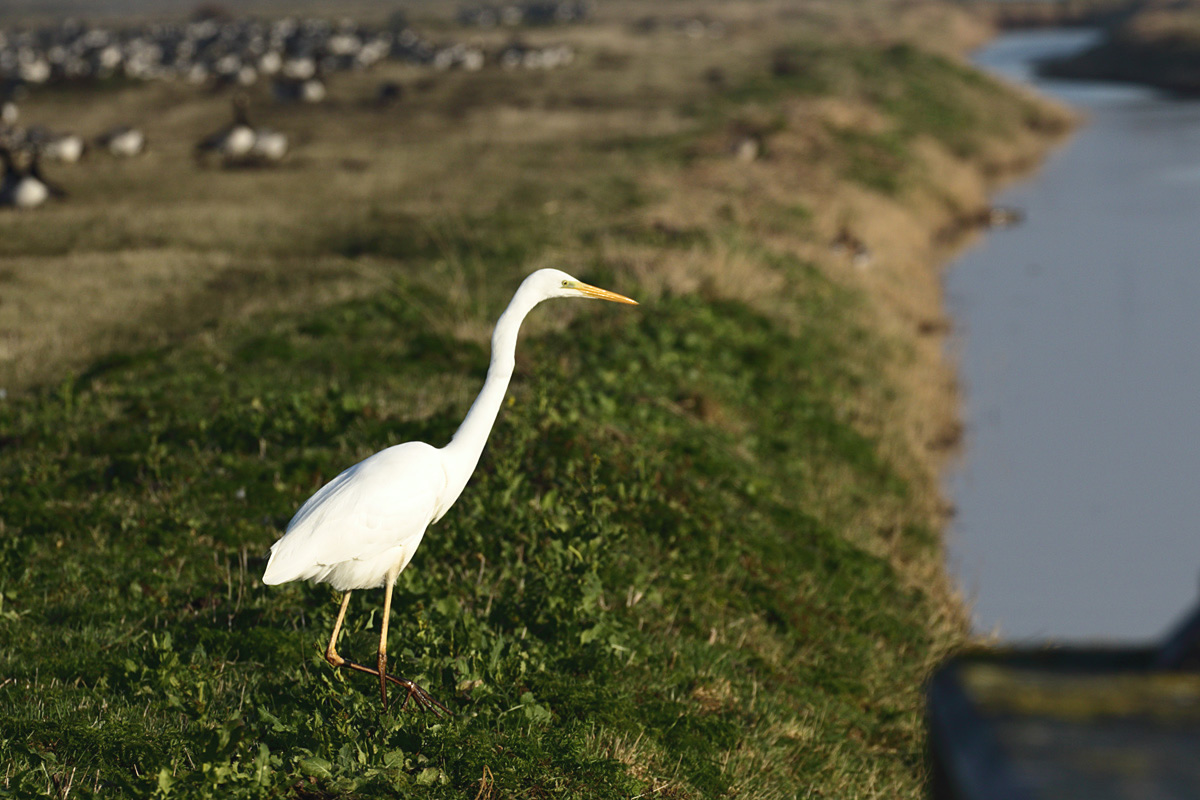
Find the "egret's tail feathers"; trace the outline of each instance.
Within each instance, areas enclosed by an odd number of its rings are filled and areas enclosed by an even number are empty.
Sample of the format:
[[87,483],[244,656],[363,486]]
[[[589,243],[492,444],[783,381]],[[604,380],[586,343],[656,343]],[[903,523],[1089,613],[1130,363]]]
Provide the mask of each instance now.
[[292,580],[293,578],[284,574],[284,570],[279,566],[280,562],[275,557],[273,551],[262,578],[263,583],[267,585],[277,585]]
[[262,578],[264,585],[277,585],[306,577],[303,569],[297,569],[294,559],[287,558],[287,550],[279,547],[279,541],[272,547],[267,565]]

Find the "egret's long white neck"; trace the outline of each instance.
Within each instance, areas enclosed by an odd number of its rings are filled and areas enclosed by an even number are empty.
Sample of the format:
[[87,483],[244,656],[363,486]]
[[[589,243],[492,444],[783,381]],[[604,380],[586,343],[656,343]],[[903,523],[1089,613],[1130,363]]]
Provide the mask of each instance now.
[[515,353],[520,325],[529,312],[544,298],[528,290],[526,284],[522,284],[499,319],[493,333],[491,362],[484,385],[463,421],[443,451],[449,484],[447,496],[444,501],[443,510],[455,501],[466,485],[477,464],[500,409],[515,366]]

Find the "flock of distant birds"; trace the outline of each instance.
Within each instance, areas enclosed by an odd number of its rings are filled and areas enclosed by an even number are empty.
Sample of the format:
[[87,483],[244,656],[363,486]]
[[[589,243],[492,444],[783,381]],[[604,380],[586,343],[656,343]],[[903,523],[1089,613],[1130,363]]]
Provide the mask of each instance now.
[[[42,125],[20,126],[17,101],[24,93],[48,83],[106,80],[183,80],[190,84],[245,89],[263,80],[271,80],[271,95],[278,102],[319,103],[327,98],[326,76],[337,72],[368,69],[386,59],[438,69],[482,70],[488,62],[488,53],[478,45],[462,43],[437,44],[418,34],[397,15],[385,26],[371,28],[356,22],[285,18],[272,21],[210,17],[175,23],[157,23],[117,29],[68,20],[52,27],[0,31],[0,157],[4,171],[0,184],[0,207],[34,208],[67,193],[42,174],[41,161],[78,162],[90,146],[78,133],[52,131]],[[250,124],[244,95],[235,96],[232,122],[198,142],[194,150],[200,162],[215,160],[226,166],[268,165],[282,160],[290,149],[287,134]],[[530,2],[470,6],[460,9],[459,22],[480,28],[582,21],[591,15],[591,0],[534,0]],[[493,55],[494,63],[504,68],[551,69],[571,64],[575,51],[567,46],[532,47],[514,40]],[[133,158],[145,152],[149,141],[143,130],[129,124],[103,132],[90,145],[117,158]],[[378,98],[384,105],[401,97],[402,87],[390,80],[379,87]]]
[[[88,149],[88,143],[79,135],[72,133],[56,133],[41,125],[24,128],[18,124],[19,112],[11,98],[0,105],[0,163],[3,167],[3,176],[0,180],[0,207],[23,208],[36,208],[50,199],[67,197],[66,191],[45,177],[41,170],[41,159],[70,163],[78,162]],[[142,130],[129,126],[119,126],[104,132],[93,139],[95,147],[116,157],[134,157],[145,151],[148,139]]]
[[[397,15],[386,26],[373,29],[348,20],[336,23],[316,19],[263,21],[208,18],[116,30],[67,21],[53,28],[0,31],[0,162],[4,170],[0,185],[0,207],[28,209],[67,195],[64,189],[46,178],[41,169],[42,159],[70,164],[81,159],[90,146],[79,134],[53,132],[43,126],[20,127],[16,98],[31,87],[51,82],[122,78],[130,80],[176,79],[217,88],[244,89],[269,78],[275,101],[317,103],[327,98],[324,76],[340,71],[368,69],[386,58],[438,69],[481,70],[489,59],[481,46],[463,43],[435,44],[417,34]],[[195,143],[197,162],[236,166],[266,166],[282,161],[290,149],[286,133],[250,124],[245,95],[238,91],[233,98],[233,121]],[[458,12],[459,25],[481,29],[580,22],[592,15],[592,0],[530,0],[526,2],[464,6]],[[514,41],[494,54],[494,63],[504,68],[548,69],[571,64],[575,52],[567,46],[533,48]],[[119,126],[94,137],[91,146],[116,158],[134,158],[147,151],[147,135],[135,126]],[[1019,209],[991,206],[964,216],[947,227],[944,238],[951,242],[966,228],[982,226],[1000,228],[1019,224],[1024,218]],[[635,31],[650,32],[666,25],[694,37],[724,35],[723,24],[705,17],[648,17],[635,23]],[[832,254],[846,256],[855,267],[866,268],[873,262],[873,251],[845,224],[829,244]],[[763,134],[745,131],[734,137],[729,151],[736,160],[751,162],[763,157]],[[382,107],[397,101],[404,93],[401,85],[388,80],[380,85],[377,98]]]
[[[387,59],[444,69],[481,69],[487,60],[482,47],[460,43],[436,43],[414,31],[398,13],[386,25],[373,27],[348,19],[335,23],[327,20],[286,18],[273,20],[206,18],[115,29],[68,20],[50,28],[0,31],[0,79],[36,84],[57,80],[121,77],[138,80],[181,79],[194,83],[250,85],[269,78],[280,93],[303,93],[305,83],[335,72],[365,69]],[[459,16],[463,24],[487,28],[489,24],[528,25],[584,21],[591,15],[591,3],[585,0],[538,1],[464,7]],[[535,56],[527,61],[509,59],[510,66],[554,66]],[[510,51],[532,52],[538,49],[515,44],[500,53],[500,63]]]

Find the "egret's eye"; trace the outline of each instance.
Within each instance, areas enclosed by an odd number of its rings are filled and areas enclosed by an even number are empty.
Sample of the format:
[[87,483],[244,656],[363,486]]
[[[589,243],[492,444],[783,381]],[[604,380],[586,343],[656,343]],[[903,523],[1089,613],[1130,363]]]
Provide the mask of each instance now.
[[568,287],[570,282],[566,280],[562,280],[561,285],[564,287]]

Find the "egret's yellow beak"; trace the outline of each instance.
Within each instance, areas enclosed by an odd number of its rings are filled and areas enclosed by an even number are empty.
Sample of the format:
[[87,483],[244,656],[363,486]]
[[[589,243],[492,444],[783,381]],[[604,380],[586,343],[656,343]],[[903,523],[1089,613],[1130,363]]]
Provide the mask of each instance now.
[[627,304],[638,305],[636,301],[628,297],[603,289],[585,283],[579,282],[573,287],[587,297]]

